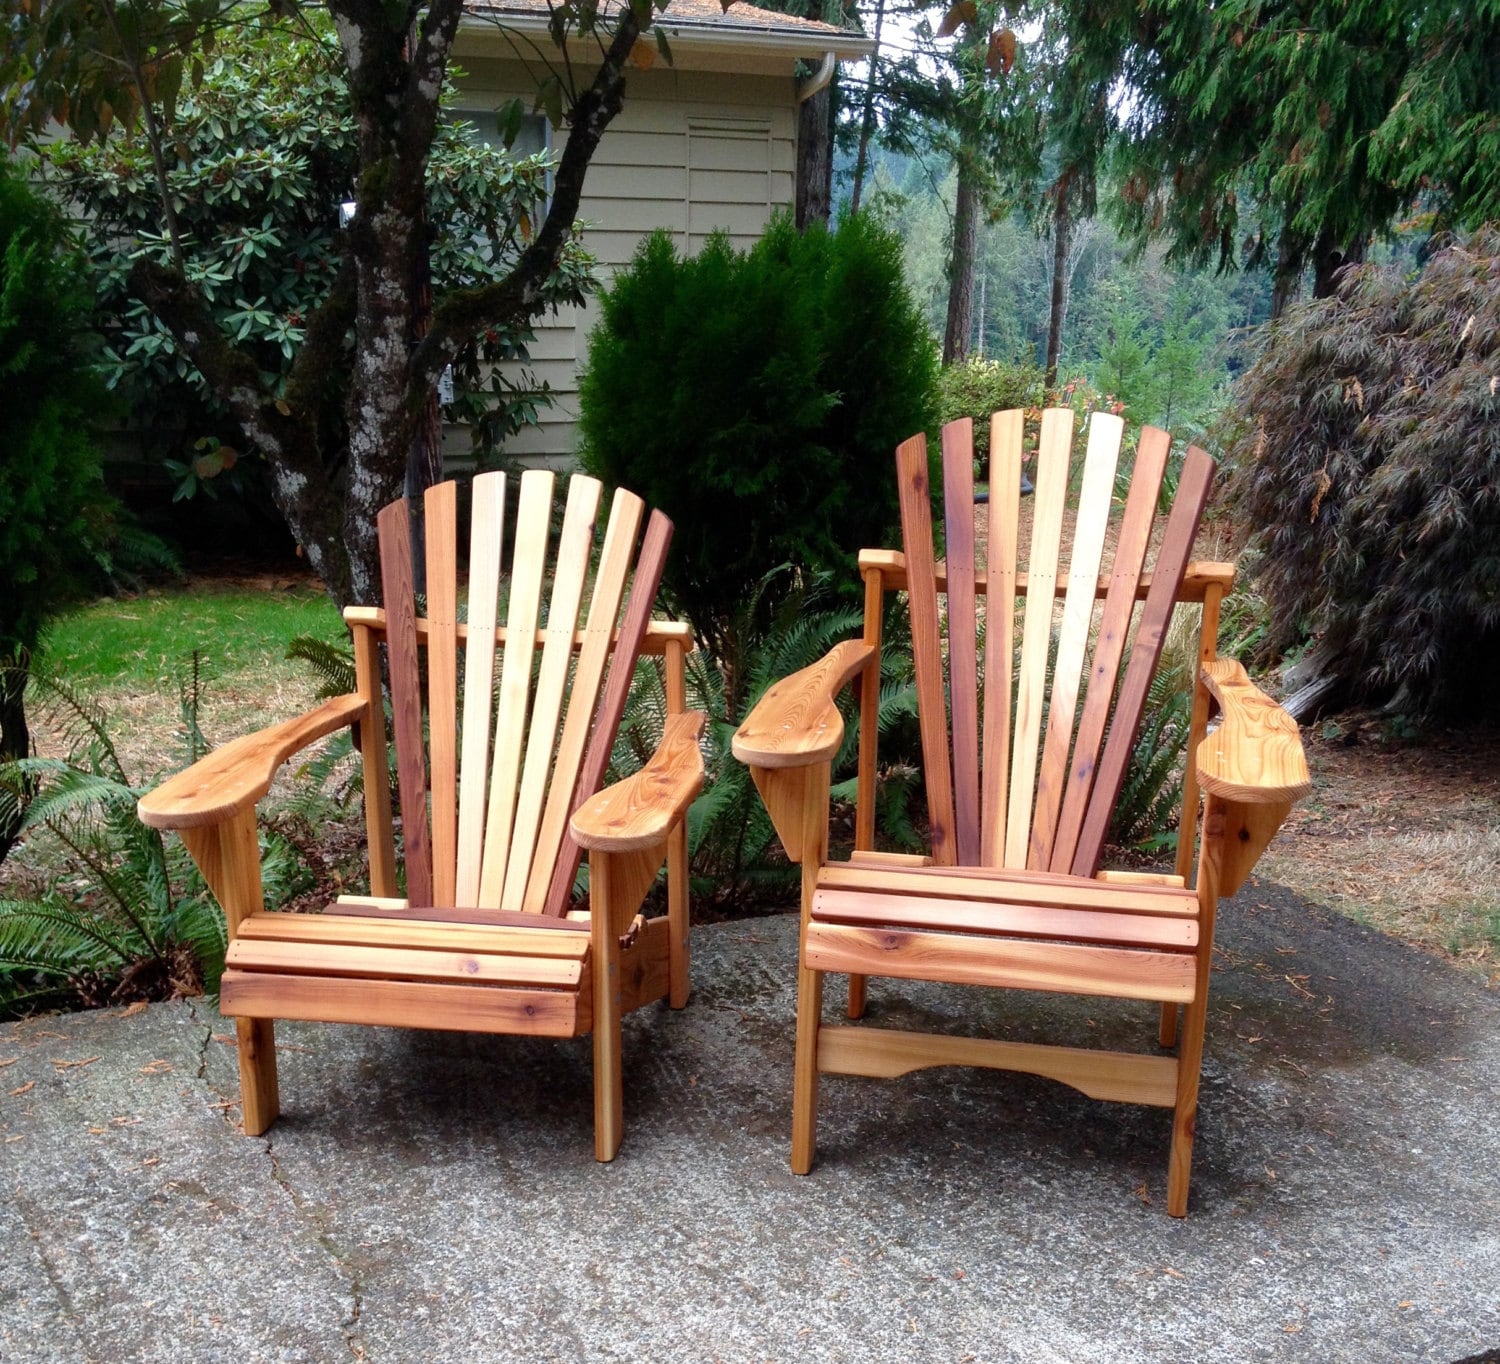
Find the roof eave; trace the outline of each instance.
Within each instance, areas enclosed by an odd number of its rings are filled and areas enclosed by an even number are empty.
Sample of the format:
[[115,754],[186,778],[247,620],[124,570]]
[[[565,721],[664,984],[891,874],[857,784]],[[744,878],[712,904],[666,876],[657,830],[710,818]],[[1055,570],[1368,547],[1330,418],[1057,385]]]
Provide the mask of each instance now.
[[[873,39],[851,32],[801,32],[734,24],[716,24],[696,20],[672,22],[669,11],[658,16],[653,27],[664,29],[673,47],[696,52],[748,49],[816,60],[831,50],[839,60],[853,61],[866,60],[875,49]],[[529,37],[550,35],[547,15],[520,12],[478,11],[466,9],[460,26],[469,32],[506,27]]]

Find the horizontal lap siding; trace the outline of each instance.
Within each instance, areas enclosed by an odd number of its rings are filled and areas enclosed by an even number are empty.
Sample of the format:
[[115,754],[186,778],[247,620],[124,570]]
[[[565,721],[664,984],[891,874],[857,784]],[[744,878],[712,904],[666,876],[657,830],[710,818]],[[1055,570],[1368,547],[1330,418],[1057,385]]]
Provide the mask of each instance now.
[[[737,250],[753,245],[776,208],[790,205],[794,192],[796,118],[792,76],[741,76],[663,70],[629,73],[626,105],[604,135],[587,174],[580,210],[585,244],[598,257],[605,280],[630,260],[643,238],[658,227],[670,231],[680,249],[699,250],[710,231],[725,229]],[[506,452],[529,463],[567,463],[576,448],[576,368],[586,361],[587,335],[598,315],[597,305],[566,309],[539,322],[528,368],[554,390],[554,403],[540,414],[541,424],[511,439]],[[524,73],[518,64],[465,56],[469,77],[461,83],[460,107],[479,110],[499,106],[520,92],[531,103]],[[461,463],[468,451],[462,431],[446,432],[445,449]]]

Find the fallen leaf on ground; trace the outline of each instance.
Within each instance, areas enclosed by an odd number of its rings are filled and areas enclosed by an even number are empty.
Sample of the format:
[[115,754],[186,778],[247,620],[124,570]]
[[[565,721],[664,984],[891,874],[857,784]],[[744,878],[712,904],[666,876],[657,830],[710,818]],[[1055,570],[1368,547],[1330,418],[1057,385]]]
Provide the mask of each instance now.
[[34,1080],[26,1083],[17,1088],[10,1091],[10,1097],[18,1097],[27,1093],[36,1086]]
[[92,1056],[75,1060],[53,1059],[51,1064],[60,1071],[83,1067],[91,1064],[101,1059],[99,1055]]

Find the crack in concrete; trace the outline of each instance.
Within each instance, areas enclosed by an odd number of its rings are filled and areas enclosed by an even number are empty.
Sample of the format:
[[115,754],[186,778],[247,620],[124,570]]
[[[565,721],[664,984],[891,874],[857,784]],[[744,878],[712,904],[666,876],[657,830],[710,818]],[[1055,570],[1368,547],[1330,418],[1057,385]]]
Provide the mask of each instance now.
[[38,1224],[48,1220],[32,1200],[26,1197],[17,1189],[12,1196],[12,1201],[31,1241],[37,1257],[49,1284],[57,1299],[64,1315],[76,1325],[81,1325],[83,1319],[65,1283],[48,1254],[38,1231]]

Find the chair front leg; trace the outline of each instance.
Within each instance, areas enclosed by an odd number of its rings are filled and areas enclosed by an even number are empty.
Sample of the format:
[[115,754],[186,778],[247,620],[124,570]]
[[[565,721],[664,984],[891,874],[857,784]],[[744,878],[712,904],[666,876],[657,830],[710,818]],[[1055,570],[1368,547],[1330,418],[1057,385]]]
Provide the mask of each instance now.
[[[182,840],[224,911],[229,939],[233,941],[243,918],[264,908],[255,808],[250,806],[218,824],[180,829]],[[246,1135],[257,1136],[267,1130],[279,1115],[279,1094],[273,1024],[270,1018],[235,1018],[242,1099],[242,1123]]]
[[613,923],[615,903],[614,870],[612,854],[591,850],[589,857],[592,951],[594,1096],[596,1161],[611,1162],[617,1154],[623,1135],[622,1035],[621,1026],[620,934]]
[[687,1004],[690,989],[689,978],[690,959],[688,853],[686,821],[682,820],[675,825],[668,836],[667,892],[669,928],[669,1006],[674,1009],[682,1009]]

